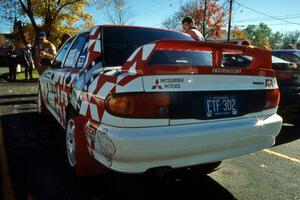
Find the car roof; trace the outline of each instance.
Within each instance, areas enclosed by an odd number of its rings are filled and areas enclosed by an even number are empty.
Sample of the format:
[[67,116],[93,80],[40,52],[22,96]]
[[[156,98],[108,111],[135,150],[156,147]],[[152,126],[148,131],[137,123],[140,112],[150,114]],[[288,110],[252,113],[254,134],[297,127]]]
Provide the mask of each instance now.
[[168,29],[163,28],[151,27],[144,26],[130,25],[117,25],[109,24],[106,24],[102,25],[98,25],[100,26],[106,28],[104,27],[108,27],[111,28],[109,27],[125,28],[142,28],[149,29],[160,30],[174,32],[184,33],[179,31]]

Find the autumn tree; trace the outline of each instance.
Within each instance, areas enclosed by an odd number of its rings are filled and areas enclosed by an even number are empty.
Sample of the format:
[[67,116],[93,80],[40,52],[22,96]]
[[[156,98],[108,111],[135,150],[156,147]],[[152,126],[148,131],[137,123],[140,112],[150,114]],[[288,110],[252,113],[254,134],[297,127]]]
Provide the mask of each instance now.
[[[65,33],[73,34],[80,29],[90,28],[94,21],[93,16],[89,14],[84,11],[84,7],[94,4],[103,5],[107,2],[104,0],[50,0],[45,1],[35,0],[0,0],[0,10],[2,14],[2,18],[7,21],[13,23],[14,19],[16,18],[31,25],[35,36],[41,30],[45,31],[50,41],[54,42],[54,44],[59,44],[61,36]],[[23,28],[22,26],[18,28]]]
[[235,27],[232,28],[231,32],[232,38],[238,40],[249,41],[249,39],[244,31],[235,26]]
[[[186,16],[190,16],[194,19],[195,23],[194,24],[198,29],[202,31],[202,33],[205,38],[209,37],[218,38],[222,36],[222,30],[225,26],[225,21],[227,20],[228,10],[228,1],[212,0],[208,1],[202,0],[197,0],[195,1],[191,1],[184,4],[180,8],[174,15],[168,18],[163,22],[163,26],[170,29],[181,30],[181,23],[182,19]],[[206,6],[205,4],[206,1]]]
[[260,25],[249,25],[243,30],[247,36],[251,41],[253,45],[260,47],[264,47],[265,46],[274,49],[281,48],[283,45],[283,34],[277,31],[278,32],[273,33],[272,29],[265,24],[263,23],[258,24]]
[[128,6],[128,2],[125,0],[112,0],[110,4],[105,7],[108,7],[104,10],[106,10],[107,17],[109,22],[113,24],[119,24],[123,25],[131,23],[131,19],[134,17],[134,13],[132,12],[130,7]]

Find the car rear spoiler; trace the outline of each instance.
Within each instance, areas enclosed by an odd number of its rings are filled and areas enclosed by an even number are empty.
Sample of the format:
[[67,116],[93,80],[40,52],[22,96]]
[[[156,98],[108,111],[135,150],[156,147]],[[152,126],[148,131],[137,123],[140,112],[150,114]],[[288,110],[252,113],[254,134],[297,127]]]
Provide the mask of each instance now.
[[[169,67],[159,68],[152,67],[148,67],[147,64],[151,58],[153,53],[160,50],[167,50],[204,51],[212,53],[212,66],[202,67],[194,67],[194,71],[196,70],[198,74],[202,70],[212,71],[212,69],[222,67],[222,60],[223,54],[237,54],[250,57],[251,63],[249,66],[241,68],[239,67],[241,71],[252,73],[252,69],[256,69],[263,70],[270,76],[274,76],[274,72],[272,69],[272,52],[268,50],[260,48],[256,48],[248,46],[210,42],[185,41],[181,40],[161,40],[146,44],[136,49],[124,64],[120,70],[134,74],[171,74],[175,72],[184,74],[188,73],[192,70],[191,67],[177,67],[177,69]],[[236,68],[234,65],[232,68]]]
[[249,68],[257,68],[272,69],[272,52],[266,49],[259,48],[255,48],[250,46],[238,45],[225,43],[207,42],[187,41],[177,40],[161,40],[155,42],[155,46],[154,50],[188,50],[207,51],[212,52],[213,60],[213,67],[222,67],[222,57],[223,53],[232,54],[238,54],[244,56],[248,56],[252,58],[252,62]]

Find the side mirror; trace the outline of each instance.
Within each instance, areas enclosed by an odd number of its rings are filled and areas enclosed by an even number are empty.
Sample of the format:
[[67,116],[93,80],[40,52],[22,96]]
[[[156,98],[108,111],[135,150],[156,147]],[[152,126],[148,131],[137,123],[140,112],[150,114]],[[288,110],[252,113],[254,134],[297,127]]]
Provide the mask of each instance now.
[[41,59],[41,65],[50,67],[52,63],[50,59],[46,58],[42,58],[44,59]]

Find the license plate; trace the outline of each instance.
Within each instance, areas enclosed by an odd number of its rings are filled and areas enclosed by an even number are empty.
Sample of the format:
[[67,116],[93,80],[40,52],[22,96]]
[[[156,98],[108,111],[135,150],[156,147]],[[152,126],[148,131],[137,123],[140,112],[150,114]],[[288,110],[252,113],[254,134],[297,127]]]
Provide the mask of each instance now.
[[238,114],[237,101],[237,97],[233,95],[226,95],[222,96],[205,96],[204,102],[205,112],[207,118],[215,118],[230,117],[237,116]]

